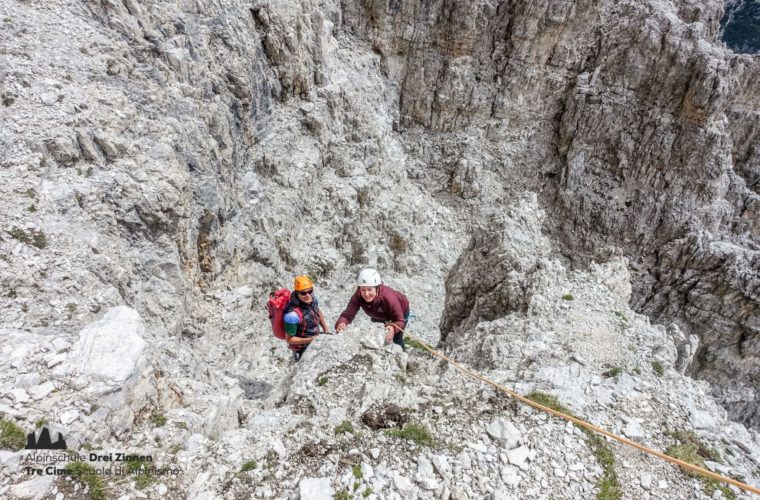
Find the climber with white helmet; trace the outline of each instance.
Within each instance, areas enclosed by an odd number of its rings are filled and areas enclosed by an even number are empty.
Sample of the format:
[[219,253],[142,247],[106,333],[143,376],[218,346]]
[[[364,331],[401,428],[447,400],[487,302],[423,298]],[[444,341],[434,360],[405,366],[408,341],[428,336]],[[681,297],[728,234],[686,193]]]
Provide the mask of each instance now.
[[298,275],[294,281],[294,290],[290,296],[290,300],[284,310],[284,325],[289,347],[293,352],[293,361],[298,362],[304,352],[319,333],[320,325],[324,333],[328,333],[328,328],[318,304],[317,298],[314,294],[314,284],[308,275]]
[[383,284],[379,271],[368,267],[359,273],[357,281],[357,289],[350,299],[347,307],[341,314],[335,325],[336,332],[340,332],[346,329],[347,325],[351,323],[360,308],[369,316],[372,322],[382,322],[386,324],[385,331],[385,338],[387,342],[391,341],[405,349],[403,334],[410,317],[409,301],[404,294]]

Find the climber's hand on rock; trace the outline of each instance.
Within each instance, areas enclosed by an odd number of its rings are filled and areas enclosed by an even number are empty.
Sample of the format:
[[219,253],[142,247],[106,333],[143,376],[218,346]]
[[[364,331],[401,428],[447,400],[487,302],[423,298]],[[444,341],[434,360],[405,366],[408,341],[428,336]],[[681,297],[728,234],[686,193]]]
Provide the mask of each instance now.
[[391,342],[393,339],[395,332],[395,328],[391,325],[387,325],[385,328],[385,338],[386,342]]

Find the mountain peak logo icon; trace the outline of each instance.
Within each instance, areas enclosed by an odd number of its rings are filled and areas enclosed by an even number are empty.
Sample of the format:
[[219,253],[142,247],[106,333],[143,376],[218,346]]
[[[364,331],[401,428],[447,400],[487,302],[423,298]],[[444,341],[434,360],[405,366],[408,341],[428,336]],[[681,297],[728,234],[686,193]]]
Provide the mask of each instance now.
[[67,449],[66,443],[63,436],[59,431],[57,441],[52,442],[49,430],[45,426],[40,433],[39,438],[37,438],[34,432],[27,434],[27,443],[25,449],[60,449],[64,450]]

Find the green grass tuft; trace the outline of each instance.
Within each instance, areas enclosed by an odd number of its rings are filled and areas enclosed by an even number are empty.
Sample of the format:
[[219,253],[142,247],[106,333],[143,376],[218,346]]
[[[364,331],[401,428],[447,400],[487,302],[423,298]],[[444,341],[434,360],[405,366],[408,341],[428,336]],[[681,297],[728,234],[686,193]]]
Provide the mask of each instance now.
[[153,412],[150,417],[150,421],[156,426],[158,427],[162,427],[166,424],[167,420],[165,416],[162,413],[158,412]]
[[613,311],[613,312],[624,325],[628,323],[629,319],[628,318],[623,312],[619,311]]
[[621,374],[624,371],[619,367],[613,367],[613,368],[607,371],[602,374],[605,378],[610,378],[615,377]]
[[242,466],[240,472],[245,472],[256,469],[257,465],[256,461],[254,460],[249,460],[251,461],[246,461]]
[[135,486],[137,490],[142,490],[150,486],[158,480],[151,474],[145,473],[141,473],[135,476]]
[[569,294],[564,294],[562,297],[563,300],[570,301],[574,300],[574,296],[573,295],[568,293]]
[[23,243],[27,244],[31,243],[31,237],[27,233],[27,232],[20,228],[16,226],[14,226],[9,233],[11,237]]
[[47,240],[43,231],[30,231],[28,232],[18,227],[14,226],[8,233],[15,239],[23,243],[32,245],[43,250],[47,245]]
[[320,386],[325,386],[328,382],[329,381],[328,377],[324,376],[319,378],[317,384]]
[[345,491],[341,491],[334,494],[334,500],[351,500],[351,494]]
[[554,410],[571,415],[570,410],[563,406],[556,397],[542,392],[534,391],[527,395],[526,398],[539,404]]
[[423,345],[419,342],[413,339],[404,338],[404,342],[407,347],[409,347],[414,348],[422,351],[427,353],[428,352]]
[[47,240],[45,235],[42,231],[34,233],[33,238],[32,245],[40,249],[43,249],[47,247]]
[[665,371],[664,367],[662,365],[659,361],[652,361],[651,365],[655,373],[660,377],[664,376]]
[[66,471],[69,475],[77,480],[84,482],[89,488],[89,496],[91,500],[105,500],[105,488],[103,479],[97,475],[94,468],[88,463],[80,461],[68,463],[65,468]]
[[128,461],[127,464],[127,469],[128,473],[133,474],[139,472],[142,468],[142,462],[140,461]]
[[26,441],[26,433],[18,426],[13,421],[2,419],[0,422],[0,449],[3,449],[17,451],[24,448]]
[[335,427],[334,431],[336,435],[346,434],[347,433],[354,434],[355,432],[354,428],[351,422],[345,419],[342,423]]
[[401,429],[394,429],[386,431],[387,435],[407,440],[413,442],[419,446],[436,447],[436,443],[434,439],[427,429],[421,425],[413,423],[409,423]]
[[7,92],[2,95],[2,100],[3,106],[8,107],[12,105],[15,101],[15,97],[12,93]]
[[[667,434],[678,443],[670,446],[665,453],[670,456],[699,467],[705,468],[705,459],[710,461],[719,462],[721,459],[720,455],[715,449],[711,448],[699,439],[693,431],[675,431]],[[724,484],[714,479],[708,478],[697,473],[687,470],[683,470],[688,476],[698,478],[702,483],[705,494],[711,497],[716,490],[720,490],[725,498],[731,500],[736,498],[735,494]]]
[[352,468],[352,473],[354,477],[358,480],[360,480],[363,478],[363,474],[360,465],[354,465]]

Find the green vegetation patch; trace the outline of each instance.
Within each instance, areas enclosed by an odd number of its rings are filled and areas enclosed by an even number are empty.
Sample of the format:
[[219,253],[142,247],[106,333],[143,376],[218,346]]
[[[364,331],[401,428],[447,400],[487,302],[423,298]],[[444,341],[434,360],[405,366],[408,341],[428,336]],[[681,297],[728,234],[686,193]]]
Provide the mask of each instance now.
[[429,351],[419,342],[413,339],[404,338],[404,342],[407,347],[409,347],[414,348],[422,351],[428,353]]
[[568,293],[569,294],[564,294],[562,297],[563,300],[570,301],[574,300],[574,296],[573,295]]
[[[602,476],[597,482],[597,500],[620,500],[622,496],[619,480],[614,469],[615,459],[614,454],[611,447],[606,443],[602,437],[587,428],[575,425],[586,435],[586,440],[588,445],[591,449],[603,470]],[[556,397],[542,392],[534,391],[525,397],[539,404],[572,417],[577,418],[570,410],[562,405]]]
[[350,421],[345,420],[335,427],[334,431],[336,435],[340,435],[348,433],[353,434],[355,433],[354,427]]
[[658,361],[652,361],[651,365],[655,373],[660,377],[664,376],[665,370],[662,364]]
[[26,444],[26,433],[18,426],[10,420],[2,419],[0,422],[0,449],[3,449],[16,451],[22,449]]
[[65,468],[68,475],[77,480],[85,483],[89,488],[89,496],[91,500],[105,500],[105,488],[103,480],[96,472],[94,468],[86,462],[78,461],[68,463]]
[[354,465],[352,468],[352,473],[354,477],[358,480],[364,479],[363,478],[363,474],[360,465]]
[[401,429],[394,429],[385,431],[387,435],[411,441],[419,446],[436,447],[436,441],[426,428],[421,425],[413,423],[409,423]]
[[3,106],[8,107],[12,105],[15,101],[15,96],[12,94],[8,92],[2,94],[2,100]]
[[135,476],[135,486],[138,490],[142,490],[148,487],[157,481],[157,477],[151,474],[146,473],[143,467],[143,463],[139,461],[129,461],[127,464],[128,473]]
[[254,460],[249,460],[251,461],[246,461],[242,466],[240,472],[248,472],[248,471],[256,469],[258,463]]
[[47,247],[47,240],[45,234],[41,231],[30,231],[28,232],[18,227],[14,226],[9,232],[11,237],[23,243],[34,246],[40,249],[43,249]]
[[158,412],[153,412],[150,417],[150,421],[156,426],[158,427],[162,427],[166,424],[167,420],[165,416],[162,413]]
[[619,311],[613,311],[613,312],[624,325],[628,323],[629,319],[628,318],[623,312]]
[[[716,462],[721,460],[720,454],[714,449],[708,446],[695,435],[694,431],[675,431],[667,434],[677,442],[666,449],[665,453],[672,457],[699,467],[705,468],[705,460]],[[683,471],[689,476],[698,478],[702,483],[705,494],[711,497],[716,490],[720,490],[725,498],[730,499],[734,499],[735,495],[727,485],[716,480],[701,475],[695,472],[688,470]]]

